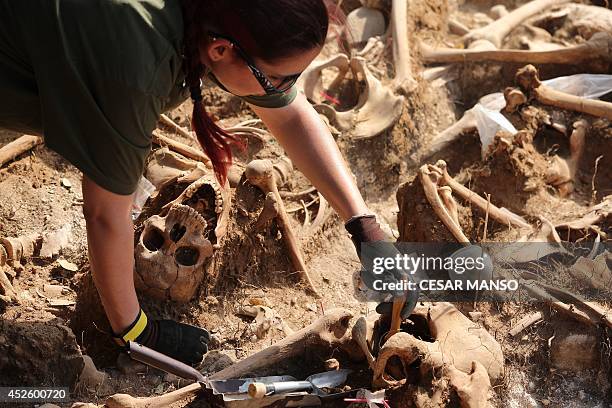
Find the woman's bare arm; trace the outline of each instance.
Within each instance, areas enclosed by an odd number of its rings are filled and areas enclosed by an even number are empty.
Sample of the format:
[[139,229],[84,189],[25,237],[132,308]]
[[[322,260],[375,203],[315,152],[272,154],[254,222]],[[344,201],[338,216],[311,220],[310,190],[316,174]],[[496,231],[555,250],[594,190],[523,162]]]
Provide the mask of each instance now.
[[130,325],[135,319],[139,311],[139,305],[134,286],[134,231],[131,213],[133,195],[128,196],[115,194],[104,189],[84,175],[82,187],[84,202],[83,211],[86,223],[90,265],[95,283],[107,316],[115,333],[119,333]]
[[272,133],[297,168],[305,175],[336,211],[345,222],[354,215],[370,213],[356,185],[352,175],[331,133],[304,95],[300,92],[296,98],[290,105],[280,108],[266,108],[250,105]]

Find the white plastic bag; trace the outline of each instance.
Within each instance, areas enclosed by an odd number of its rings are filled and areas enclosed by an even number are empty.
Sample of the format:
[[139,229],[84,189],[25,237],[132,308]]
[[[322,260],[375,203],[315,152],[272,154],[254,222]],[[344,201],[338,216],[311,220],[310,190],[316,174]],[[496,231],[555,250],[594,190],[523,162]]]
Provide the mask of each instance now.
[[499,130],[504,130],[512,134],[517,134],[517,129],[497,110],[488,109],[479,102],[473,109],[482,146],[481,152],[483,160],[488,153],[490,145],[493,143],[495,135]]
[[[499,112],[504,108],[506,104],[503,93],[498,92],[481,97],[476,105],[472,109],[477,119],[477,127],[482,146],[482,155],[483,159],[486,157],[489,147],[492,143],[496,132],[500,130],[505,130],[514,135],[517,131],[513,125]],[[577,74],[575,75],[560,77],[542,81],[543,84],[555,90],[567,93],[573,95],[590,99],[595,99],[608,93],[612,92],[612,75],[596,74]]]
[[133,200],[132,211],[131,215],[134,222],[138,217],[142,211],[144,205],[156,188],[149,180],[142,176],[140,181],[134,194]]

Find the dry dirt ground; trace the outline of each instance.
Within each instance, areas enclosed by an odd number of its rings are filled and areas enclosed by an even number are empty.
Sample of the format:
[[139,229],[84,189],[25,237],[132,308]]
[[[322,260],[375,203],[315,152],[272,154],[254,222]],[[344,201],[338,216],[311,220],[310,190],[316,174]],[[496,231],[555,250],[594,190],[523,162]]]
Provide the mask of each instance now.
[[[349,131],[336,133],[336,139],[370,208],[388,231],[403,241],[454,241],[426,201],[418,176],[419,166],[441,159],[447,161],[450,174],[478,194],[491,194],[491,202],[517,213],[535,226],[544,217],[555,224],[579,218],[612,193],[612,178],[609,165],[612,154],[612,131],[609,120],[532,103],[532,115],[506,114],[516,128],[529,130],[535,139],[526,145],[498,141],[496,153],[483,161],[477,131],[470,132],[426,160],[420,158],[432,139],[458,119],[483,96],[514,85],[514,74],[525,64],[470,62],[455,64],[439,79],[427,80],[418,74],[416,86],[404,98],[402,113],[394,126],[372,138],[355,140]],[[190,383],[146,366],[126,362],[106,333],[108,326],[89,271],[85,225],[82,215],[81,173],[58,155],[41,144],[0,169],[0,238],[68,232],[59,253],[52,256],[32,256],[9,268],[9,277],[18,294],[18,303],[0,306],[0,386],[71,386],[71,400],[102,405],[109,395],[121,393],[144,397],[164,394]],[[199,369],[210,374],[275,343],[286,335],[276,326],[258,337],[251,318],[238,313],[244,305],[266,305],[273,309],[292,330],[299,330],[333,308],[342,306],[357,316],[371,314],[375,305],[354,299],[352,275],[359,267],[357,255],[339,216],[332,210],[315,232],[300,241],[310,276],[322,296],[321,300],[308,295],[292,265],[278,225],[274,220],[257,233],[251,229],[264,203],[264,194],[241,179],[233,188],[227,235],[206,266],[207,275],[193,300],[185,304],[155,298],[139,291],[142,308],[155,318],[170,318],[206,327],[214,335],[211,350]],[[509,302],[497,304],[483,302],[456,305],[485,329],[501,344],[505,359],[505,375],[495,387],[491,403],[496,407],[608,407],[612,402],[610,329],[580,323],[544,303]],[[448,31],[449,17],[473,30],[493,20],[489,9],[497,3],[486,0],[457,2],[411,0],[408,16],[414,72],[423,74],[424,66],[415,45],[417,40],[448,46],[457,45],[461,37]],[[584,117],[591,123],[584,152],[580,159],[571,196],[561,198],[558,190],[544,182],[553,155],[569,156],[568,137],[555,130],[550,121],[570,125]],[[519,237],[463,201],[458,202],[461,227],[471,241],[482,241],[486,227],[488,240],[513,241]],[[517,48],[539,30],[550,33],[549,41],[568,47],[585,41],[580,32],[571,32],[559,18],[544,21],[536,31],[520,26],[507,35],[503,47]],[[218,90],[207,90],[204,98],[209,110],[227,127],[256,117],[245,103]],[[542,80],[575,73],[611,73],[610,66],[597,61],[590,65],[538,64]],[[247,153],[237,153],[241,165],[258,158],[276,159],[284,154],[273,138],[260,139],[251,137]],[[305,219],[316,217],[320,202],[313,193],[304,196],[304,204],[313,201],[306,214],[299,200],[285,199],[294,229],[301,238]],[[335,355],[303,355],[283,371],[301,378],[324,369],[325,360]],[[352,108],[362,87],[349,76],[329,96],[339,110]],[[594,240],[597,233],[610,243],[612,217],[609,212],[594,228],[570,232],[560,238],[573,242]],[[372,63],[372,72],[385,84],[393,75],[393,55],[388,45],[381,58]],[[81,354],[89,356],[104,375],[102,381],[76,381],[83,365]],[[356,372],[349,382],[352,387],[370,387],[371,373],[364,362],[346,362]],[[514,338],[507,333],[521,318],[538,310],[544,318]],[[296,169],[280,191],[300,192],[311,187],[307,179]],[[167,115],[185,129],[189,128],[190,101]],[[402,387],[388,392],[391,407],[414,406],[405,396],[409,389]],[[197,143],[161,124],[159,130],[168,137],[197,148]],[[149,202],[135,225],[137,242],[145,219],[156,212]],[[0,147],[21,135],[0,131]],[[203,397],[174,406],[211,406]],[[511,11],[526,1],[507,0],[501,2]],[[347,13],[359,6],[358,1],[344,1],[343,8]],[[331,41],[321,57],[335,54],[338,46]],[[602,307],[612,308],[610,297],[599,299]],[[456,394],[447,403],[433,406],[458,406]],[[557,284],[565,274],[546,279]],[[346,402],[327,406],[349,406]],[[611,93],[601,99],[612,101]]]

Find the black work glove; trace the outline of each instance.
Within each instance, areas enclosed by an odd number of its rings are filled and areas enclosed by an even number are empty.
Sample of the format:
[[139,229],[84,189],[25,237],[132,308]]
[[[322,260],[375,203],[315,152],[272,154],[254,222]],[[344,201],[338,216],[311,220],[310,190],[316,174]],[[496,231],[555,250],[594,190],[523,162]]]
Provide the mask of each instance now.
[[127,351],[127,341],[134,341],[170,357],[192,366],[199,364],[208,350],[208,343],[210,340],[210,335],[207,330],[191,325],[165,319],[161,320],[152,319],[147,317],[141,308],[140,311],[134,322],[120,334],[113,333],[113,338],[117,344]]
[[[374,273],[373,259],[379,257],[395,259],[396,255],[401,255],[394,245],[392,239],[381,229],[374,214],[353,216],[345,224],[345,228],[351,235],[351,239],[356,248],[357,254],[362,264],[362,268],[360,273],[361,279],[368,288],[382,294],[389,294],[395,299],[405,297],[405,302],[401,314],[402,318],[407,318],[413,311],[418,301],[419,293],[418,285],[414,290],[380,290],[375,287],[375,282],[390,283],[406,281],[415,281],[411,275],[404,270],[396,269],[386,269],[382,274]],[[384,302],[377,305],[376,312],[385,315],[391,315],[391,302]]]

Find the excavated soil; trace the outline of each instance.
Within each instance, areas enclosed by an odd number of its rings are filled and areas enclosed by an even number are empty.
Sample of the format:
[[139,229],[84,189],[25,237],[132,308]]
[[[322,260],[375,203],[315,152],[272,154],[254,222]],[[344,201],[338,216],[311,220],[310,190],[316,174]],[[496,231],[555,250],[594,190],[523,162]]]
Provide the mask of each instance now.
[[[454,242],[454,238],[431,209],[418,178],[419,166],[444,159],[450,175],[478,194],[538,225],[542,216],[554,224],[579,218],[612,193],[612,175],[608,164],[612,155],[612,128],[609,121],[532,103],[540,116],[505,115],[517,128],[532,131],[533,143],[497,143],[495,153],[482,160],[478,132],[469,132],[423,163],[418,159],[431,140],[484,96],[514,85],[514,75],[521,64],[455,63],[442,78],[428,82],[419,76],[415,90],[406,95],[401,117],[393,127],[370,139],[353,140],[349,132],[334,135],[369,207],[376,212],[383,227],[402,242]],[[69,386],[72,400],[101,404],[112,394],[123,393],[135,396],[161,395],[190,383],[152,368],[124,362],[108,334],[109,326],[92,279],[87,254],[87,238],[82,212],[81,173],[58,155],[41,144],[0,169],[0,237],[53,233],[66,228],[69,239],[54,257],[32,257],[8,270],[20,302],[0,309],[0,386]],[[213,373],[282,339],[285,332],[275,327],[259,338],[249,317],[239,313],[245,305],[264,305],[273,309],[291,329],[298,331],[334,307],[348,308],[355,316],[372,314],[375,304],[360,302],[353,295],[352,277],[360,263],[340,217],[332,209],[317,230],[301,240],[305,261],[321,299],[310,296],[293,267],[278,224],[274,220],[258,231],[252,230],[264,203],[264,194],[243,178],[233,188],[227,235],[206,266],[210,271],[193,300],[186,304],[139,295],[141,305],[153,318],[168,318],[205,327],[213,334],[209,355],[198,368],[205,373]],[[503,382],[494,388],[494,407],[607,407],[612,401],[612,351],[610,331],[581,324],[542,303],[510,302],[500,303],[457,303],[457,307],[487,329],[502,346],[506,367]],[[433,44],[458,44],[459,37],[448,32],[447,19],[451,17],[472,29],[492,20],[486,13],[499,2],[487,1],[410,1],[409,22],[414,72],[423,72],[416,45],[416,39]],[[538,118],[551,116],[568,127],[582,117],[590,122],[585,151],[578,165],[573,195],[563,198],[544,180],[552,155],[569,156],[569,138]],[[326,359],[336,358],[343,368],[353,368],[349,386],[370,388],[371,374],[364,361],[353,361],[341,351],[313,350],[256,374],[289,374],[301,378],[326,369]],[[517,233],[494,221],[468,203],[458,199],[459,222],[470,241],[487,241],[514,241]],[[256,117],[244,102],[215,88],[204,94],[207,110],[227,127]],[[236,152],[236,169],[253,159],[282,157],[284,151],[272,137],[262,142],[250,137],[247,152]],[[320,208],[315,194],[306,195],[303,202],[287,198],[284,202],[298,239],[306,234],[304,204],[316,200],[308,209],[311,222]],[[580,72],[611,73],[609,67],[598,63],[573,66],[539,65],[541,80]],[[338,110],[350,110],[363,86],[349,75],[331,97],[339,100]],[[592,341],[592,349],[574,351],[591,357],[583,367],[562,366],[574,357],[562,345],[578,334]],[[83,366],[83,355],[89,355],[98,369],[106,374],[102,385],[76,386]],[[391,407],[411,407],[415,386],[409,384],[386,393]],[[386,46],[384,55],[371,70],[384,84],[394,75],[392,48]],[[540,27],[569,45],[585,41],[555,22],[544,22]],[[524,315],[539,311],[544,318],[514,338],[507,333]],[[279,190],[296,193],[312,187],[297,169]],[[188,101],[167,115],[183,128],[189,128],[192,105]],[[160,124],[160,130],[168,137],[197,148],[197,143]],[[135,224],[136,241],[145,218],[158,212],[150,201]],[[575,231],[561,237],[573,242],[594,239],[593,232]],[[507,37],[505,46],[517,46],[526,34],[520,26]],[[599,232],[609,240],[612,233],[612,215],[598,223]],[[573,280],[563,271],[551,271],[546,280],[553,284]],[[204,407],[215,406],[208,398],[198,398],[174,406]],[[21,135],[0,130],[0,147]],[[321,57],[336,53],[339,45],[330,42]],[[341,2],[346,13],[360,5],[353,0]],[[522,4],[523,0],[501,1],[510,10]],[[460,406],[453,391],[447,397],[449,407]],[[324,403],[324,407],[346,407],[348,402]],[[599,304],[612,310],[609,299]],[[167,201],[181,192],[179,187]],[[601,99],[612,101],[610,93]],[[389,7],[390,1],[376,3]]]

